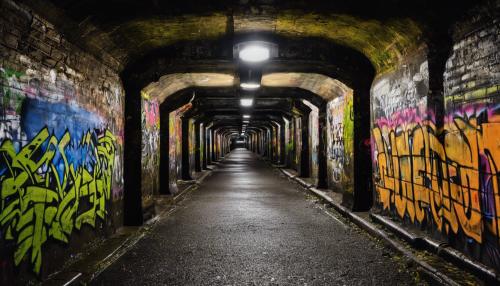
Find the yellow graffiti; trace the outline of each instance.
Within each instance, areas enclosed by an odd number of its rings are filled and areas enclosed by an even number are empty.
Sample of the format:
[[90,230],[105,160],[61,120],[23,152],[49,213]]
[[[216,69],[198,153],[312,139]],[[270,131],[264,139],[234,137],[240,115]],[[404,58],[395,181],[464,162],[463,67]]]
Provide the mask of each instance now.
[[500,162],[500,145],[497,138],[500,133],[500,123],[488,123],[478,124],[476,118],[454,118],[445,124],[442,142],[438,138],[438,133],[432,121],[401,124],[394,128],[384,124],[373,129],[373,137],[375,144],[374,158],[376,167],[375,182],[379,202],[385,210],[394,210],[402,218],[406,216],[413,222],[431,221],[439,231],[452,232],[456,234],[459,230],[479,243],[483,241],[484,230],[485,226],[495,237],[499,238],[500,208],[500,197],[498,183],[499,174],[497,169]]
[[[110,197],[115,153],[115,139],[112,133],[107,130],[101,137],[89,131],[81,139],[77,147],[71,146],[71,135],[67,132],[58,140],[55,136],[50,134],[48,129],[44,127],[30,143],[25,146],[16,154],[14,143],[10,140],[4,140],[0,147],[0,166],[5,167],[5,171],[1,176],[1,202],[0,225],[5,228],[5,240],[13,240],[17,243],[14,255],[14,264],[19,265],[24,258],[28,257],[33,266],[33,271],[39,273],[42,262],[42,247],[49,237],[67,243],[74,227],[79,230],[84,223],[95,227],[96,217],[104,220],[107,213],[106,204]],[[65,151],[70,148],[79,148],[91,162],[91,167],[81,166],[75,167],[68,158]]]

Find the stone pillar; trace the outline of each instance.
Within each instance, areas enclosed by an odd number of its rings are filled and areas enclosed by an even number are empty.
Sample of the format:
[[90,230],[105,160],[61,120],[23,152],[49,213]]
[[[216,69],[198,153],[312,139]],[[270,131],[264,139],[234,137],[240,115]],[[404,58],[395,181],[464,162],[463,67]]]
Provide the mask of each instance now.
[[189,156],[190,158],[189,149],[189,122],[190,118],[182,115],[181,120],[181,133],[182,131],[181,140],[181,147],[182,145],[181,151],[182,155],[181,168],[182,179],[185,180],[190,180],[192,179],[190,175],[190,163]]
[[141,172],[142,168],[141,163],[142,148],[141,103],[140,88],[125,86],[125,116],[124,139],[124,161],[127,164],[124,170],[124,225],[138,226],[143,224],[142,204],[141,183]]
[[169,120],[169,111],[164,105],[160,105],[160,135],[159,150],[160,156],[159,160],[160,188],[160,194],[170,194],[169,185],[169,174],[170,176],[169,167]]
[[319,128],[318,132],[319,136],[318,149],[318,179],[317,188],[328,188],[327,171],[327,144],[328,144],[327,140],[328,136],[327,125],[327,115],[326,102],[319,107],[319,111],[318,122],[319,120],[318,128]]
[[197,172],[201,172],[202,168],[201,163],[201,150],[200,133],[201,125],[199,121],[198,121],[194,123],[195,133],[195,158],[195,171]]

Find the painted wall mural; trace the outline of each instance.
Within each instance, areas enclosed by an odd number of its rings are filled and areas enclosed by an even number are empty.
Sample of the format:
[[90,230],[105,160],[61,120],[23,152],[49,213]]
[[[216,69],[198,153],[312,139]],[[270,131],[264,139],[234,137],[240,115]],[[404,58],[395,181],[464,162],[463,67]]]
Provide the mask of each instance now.
[[115,151],[115,138],[109,130],[89,130],[85,133],[73,136],[67,131],[59,138],[45,126],[27,145],[17,152],[11,139],[3,140],[0,150],[2,157],[0,162],[1,196],[2,211],[0,215],[0,224],[5,230],[3,239],[16,241],[14,256],[15,265],[19,265],[24,258],[28,259],[33,265],[33,272],[39,273],[42,262],[42,245],[50,238],[67,243],[74,229],[79,230],[85,224],[95,227],[97,218],[104,220],[108,214],[107,205],[111,195],[111,190]]
[[182,176],[182,122],[181,115],[192,107],[192,103],[189,103],[180,107],[174,111],[170,112],[169,117],[169,170],[170,192],[174,194],[178,191],[177,182]]
[[327,105],[327,157],[328,179],[329,186],[335,190],[343,192],[352,193],[354,186],[354,125],[353,102],[353,97],[352,93],[347,93],[342,96],[336,98],[330,101]]
[[1,87],[0,92],[0,130],[0,200],[0,237],[5,241],[6,253],[12,253],[14,263],[17,267],[24,261],[31,264],[33,272],[39,274],[43,263],[44,245],[51,240],[68,243],[75,230],[81,230],[84,225],[95,228],[100,220],[102,224],[106,222],[115,188],[122,189],[115,183],[122,181],[114,176],[122,172],[115,169],[121,167],[120,150],[121,139],[115,136],[109,126],[117,127],[102,116],[86,108],[72,99],[73,93],[64,93],[72,83],[64,79],[58,79],[57,72],[49,72],[54,82],[45,83],[41,78],[5,68],[0,68]]
[[175,194],[177,191],[177,180],[180,176],[179,177],[180,167],[178,171],[178,161],[181,161],[181,157],[177,157],[177,147],[178,143],[177,142],[181,135],[181,124],[180,119],[176,120],[176,111],[169,113],[169,189],[170,193]]
[[399,216],[421,224],[429,224],[439,231],[447,235],[455,235],[462,233],[477,243],[494,242],[494,246],[489,249],[496,257],[500,257],[498,247],[500,240],[500,201],[499,182],[500,146],[497,141],[500,130],[500,105],[474,104],[450,113],[446,118],[444,131],[440,133],[434,125],[432,119],[421,118],[414,109],[399,113],[390,119],[379,119],[373,131],[376,193],[383,209],[393,211]]
[[195,125],[195,121],[192,119],[190,119],[189,124],[189,160],[190,174],[191,178],[194,178],[195,170],[195,156],[196,146],[195,142],[196,136]]
[[500,126],[500,67],[498,26],[492,25],[475,31],[456,43],[446,65],[444,76],[445,106],[444,122],[442,127],[435,126],[437,115],[427,110],[428,80],[429,75],[425,49],[421,50],[392,73],[378,78],[372,88],[373,107],[372,128],[372,153],[374,164],[374,182],[377,204],[382,211],[393,215],[408,223],[438,234],[451,245],[474,258],[500,270],[500,201],[499,182],[500,146],[499,142]]
[[153,195],[159,192],[159,145],[160,119],[159,102],[155,99],[149,99],[144,97],[143,94],[141,111],[142,127],[142,177],[141,191],[142,195],[142,201],[144,206],[149,206],[152,202]]

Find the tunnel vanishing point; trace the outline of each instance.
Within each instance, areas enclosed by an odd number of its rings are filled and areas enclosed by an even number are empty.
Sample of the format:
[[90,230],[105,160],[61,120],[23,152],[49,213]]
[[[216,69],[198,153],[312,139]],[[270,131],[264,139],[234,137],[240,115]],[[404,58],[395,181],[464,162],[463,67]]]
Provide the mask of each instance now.
[[[344,274],[325,276],[311,284],[381,285],[397,271],[393,260],[379,254],[375,242],[356,232],[338,237],[345,229],[335,225],[344,219],[328,220],[322,211],[309,210],[310,204],[283,174],[331,200],[340,215],[359,218],[363,213],[370,224],[388,223],[387,232],[418,235],[417,250],[435,247],[438,257],[447,256],[455,266],[492,283],[499,283],[500,265],[500,1],[373,0],[369,1],[268,0],[208,1],[109,0],[0,0],[0,285],[30,284],[51,281],[84,256],[135,230],[157,225],[130,249],[145,260],[127,258],[127,252],[92,282],[104,285],[121,281],[125,284],[220,285],[305,284],[314,266],[340,270],[347,266]],[[360,259],[359,250],[385,262],[385,268],[361,271],[372,280],[350,280],[358,264],[373,264]],[[158,268],[155,282],[137,279]],[[414,284],[410,275],[396,278],[397,284]],[[155,252],[139,250],[144,239]],[[135,272],[125,275],[118,271],[136,266]],[[86,271],[72,267],[74,279]],[[285,282],[299,272],[306,278]],[[178,208],[179,203],[184,208],[171,213],[160,209]],[[222,258],[217,267],[211,266],[216,256]],[[199,272],[188,270],[202,262]],[[370,276],[385,270],[384,277]],[[304,262],[300,268],[287,263]],[[267,269],[269,276],[257,274]]]

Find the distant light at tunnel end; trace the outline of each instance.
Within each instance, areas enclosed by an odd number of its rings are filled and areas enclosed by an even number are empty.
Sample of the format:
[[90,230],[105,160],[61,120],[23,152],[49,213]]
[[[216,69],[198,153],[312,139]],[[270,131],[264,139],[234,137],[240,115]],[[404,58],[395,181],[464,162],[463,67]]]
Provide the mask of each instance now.
[[240,86],[241,88],[246,89],[256,89],[260,87],[260,84],[258,83],[241,83]]
[[253,99],[240,99],[240,102],[241,106],[246,106],[244,107],[252,106],[253,104]]
[[247,62],[253,62],[251,63],[261,62],[269,59],[270,55],[270,51],[269,48],[261,46],[254,45],[250,45],[242,49],[239,53],[239,58],[244,61]]

